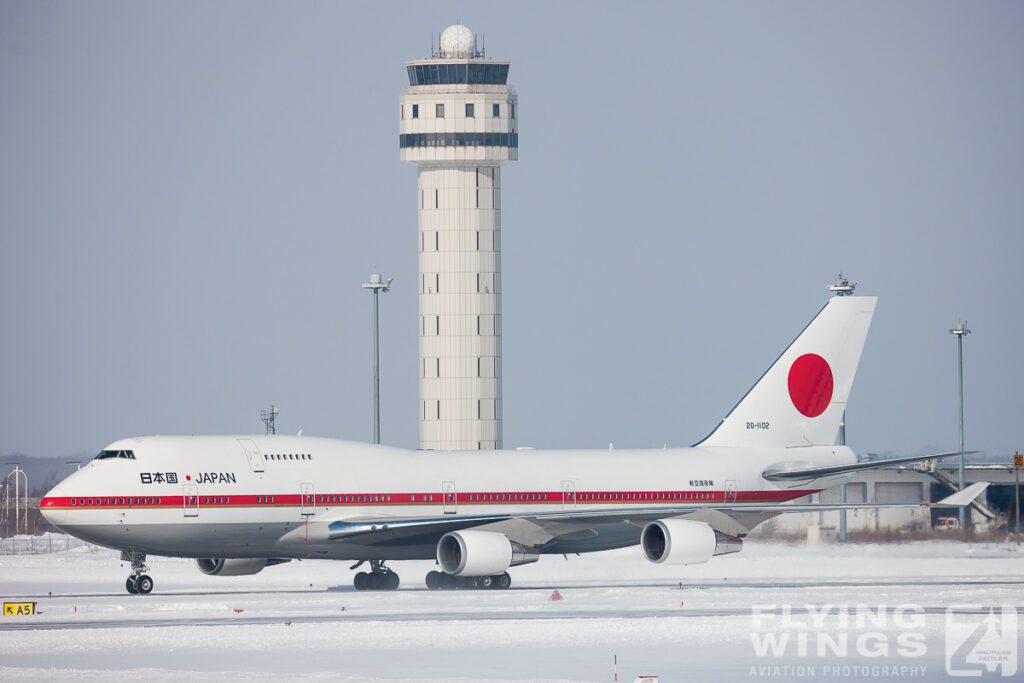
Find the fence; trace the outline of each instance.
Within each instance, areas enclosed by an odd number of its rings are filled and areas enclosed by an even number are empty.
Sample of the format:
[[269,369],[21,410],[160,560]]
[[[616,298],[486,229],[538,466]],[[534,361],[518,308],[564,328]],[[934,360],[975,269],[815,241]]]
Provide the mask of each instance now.
[[48,533],[40,536],[29,536],[23,535],[6,538],[0,538],[0,555],[31,554],[41,554],[68,551],[74,548],[91,546],[86,542],[64,534]]

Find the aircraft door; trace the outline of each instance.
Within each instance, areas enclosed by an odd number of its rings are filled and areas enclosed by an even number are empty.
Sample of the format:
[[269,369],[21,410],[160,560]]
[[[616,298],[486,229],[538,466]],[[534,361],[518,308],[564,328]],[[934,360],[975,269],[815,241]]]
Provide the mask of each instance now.
[[574,481],[570,480],[564,480],[561,482],[562,496],[562,509],[566,511],[574,511],[576,507],[576,494]]
[[300,486],[301,510],[301,515],[306,516],[313,515],[315,511],[315,498],[314,485],[311,483],[301,483]]
[[735,480],[725,480],[725,502],[735,502],[737,498],[737,485]]
[[197,517],[199,512],[199,501],[197,484],[185,484],[183,487],[183,508],[185,517]]
[[457,491],[455,482],[451,481],[442,481],[442,488],[443,514],[457,514]]
[[250,439],[237,439],[238,442],[245,456],[252,471],[259,473],[264,472],[264,459],[259,447]]

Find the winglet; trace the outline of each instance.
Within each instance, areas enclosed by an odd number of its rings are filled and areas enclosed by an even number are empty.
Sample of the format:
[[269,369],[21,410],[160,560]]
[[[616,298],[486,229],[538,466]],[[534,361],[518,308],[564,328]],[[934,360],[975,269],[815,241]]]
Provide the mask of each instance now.
[[964,489],[953,494],[933,504],[933,507],[963,507],[971,504],[978,495],[988,486],[990,482],[977,482]]

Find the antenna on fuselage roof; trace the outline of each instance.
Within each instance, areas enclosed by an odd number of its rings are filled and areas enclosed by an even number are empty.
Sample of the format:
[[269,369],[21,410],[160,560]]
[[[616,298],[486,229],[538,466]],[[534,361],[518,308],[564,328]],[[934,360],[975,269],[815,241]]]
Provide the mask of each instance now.
[[276,434],[276,425],[275,427],[276,416],[280,413],[272,403],[270,409],[261,409],[260,413],[261,419],[264,423],[266,428],[266,432],[268,435],[272,435]]

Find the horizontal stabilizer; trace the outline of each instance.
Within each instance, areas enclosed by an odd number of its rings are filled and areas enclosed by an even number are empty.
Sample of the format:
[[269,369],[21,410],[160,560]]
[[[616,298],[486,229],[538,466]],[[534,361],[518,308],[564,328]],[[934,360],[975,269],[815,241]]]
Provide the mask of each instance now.
[[977,482],[960,491],[957,492],[933,504],[934,507],[964,507],[970,505],[979,494],[988,486],[990,482]]
[[975,453],[978,451],[958,451],[918,456],[911,456],[880,461],[872,461],[842,465],[799,468],[767,469],[762,474],[763,478],[770,481],[782,481],[807,480],[864,470],[881,468],[889,466]]

